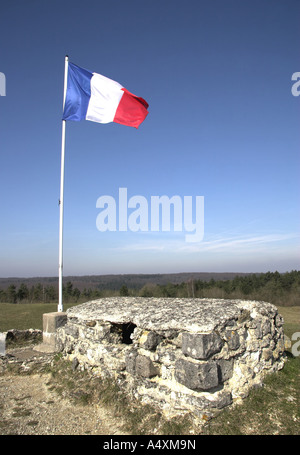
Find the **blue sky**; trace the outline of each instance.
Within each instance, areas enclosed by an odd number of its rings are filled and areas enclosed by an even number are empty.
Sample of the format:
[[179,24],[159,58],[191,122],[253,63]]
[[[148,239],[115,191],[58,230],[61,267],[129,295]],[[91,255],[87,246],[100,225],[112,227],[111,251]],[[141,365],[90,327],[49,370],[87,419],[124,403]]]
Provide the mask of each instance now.
[[[288,271],[299,268],[299,142],[300,98],[291,94],[293,72],[299,72],[300,4],[298,0],[156,0],[148,1],[52,0],[2,0],[0,19],[0,70],[6,77],[6,96],[0,96],[1,209],[0,226],[0,277],[58,276],[59,197],[64,56],[68,54],[71,62],[115,80],[149,102],[149,115],[138,130],[113,123],[103,125],[91,122],[66,122],[66,139],[64,237],[64,275],[193,272],[245,272]],[[95,219],[100,212],[95,203],[101,195],[111,195],[118,202],[118,188],[127,188],[128,196],[142,195],[150,202],[152,196],[204,196],[204,239],[197,243],[185,242],[185,232],[140,232],[98,232]]]

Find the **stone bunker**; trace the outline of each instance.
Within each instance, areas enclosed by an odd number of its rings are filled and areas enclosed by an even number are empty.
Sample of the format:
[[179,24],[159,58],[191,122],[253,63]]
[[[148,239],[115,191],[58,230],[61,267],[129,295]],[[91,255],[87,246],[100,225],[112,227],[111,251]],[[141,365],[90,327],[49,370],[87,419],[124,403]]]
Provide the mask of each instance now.
[[283,320],[274,305],[265,302],[236,300],[167,298],[112,297],[92,301],[67,309],[65,325],[56,328],[56,349],[62,352],[73,364],[73,368],[91,369],[93,373],[105,378],[112,378],[129,395],[152,405],[170,417],[188,412],[201,419],[211,417],[219,410],[235,401],[247,396],[251,388],[262,385],[264,376],[282,368],[284,364],[284,345]]

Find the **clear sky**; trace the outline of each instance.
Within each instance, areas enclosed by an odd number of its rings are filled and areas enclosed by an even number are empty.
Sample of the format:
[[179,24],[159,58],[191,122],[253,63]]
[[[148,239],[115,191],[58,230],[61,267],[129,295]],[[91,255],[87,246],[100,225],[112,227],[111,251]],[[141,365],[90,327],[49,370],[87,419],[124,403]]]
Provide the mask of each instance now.
[[[64,275],[193,272],[255,272],[299,270],[299,198],[300,98],[292,95],[292,74],[300,71],[299,51],[300,35],[300,0],[108,0],[2,0],[0,15],[0,70],[6,78],[6,96],[0,96],[0,151],[1,155],[0,230],[0,277],[58,276],[59,198],[64,57],[68,53],[70,61],[93,72],[102,74],[118,82],[149,103],[149,114],[138,130],[113,123],[105,125],[89,122],[66,122],[64,241]],[[114,196],[117,206],[119,188],[127,188],[128,196],[141,195],[150,203],[152,196],[200,196],[204,196],[204,236],[202,242],[186,243],[184,231],[156,232],[149,231],[100,232],[95,225],[100,209],[95,206],[100,195]]]

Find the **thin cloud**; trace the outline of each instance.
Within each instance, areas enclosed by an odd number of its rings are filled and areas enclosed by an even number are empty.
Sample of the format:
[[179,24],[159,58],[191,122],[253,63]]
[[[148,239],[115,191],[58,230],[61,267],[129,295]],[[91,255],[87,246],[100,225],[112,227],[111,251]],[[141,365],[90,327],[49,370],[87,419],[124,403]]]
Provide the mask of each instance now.
[[218,251],[223,252],[227,250],[230,254],[235,251],[241,251],[250,249],[253,251],[256,249],[261,250],[266,244],[269,248],[271,244],[280,244],[286,241],[291,240],[299,239],[299,234],[294,234],[282,234],[256,235],[238,238],[236,237],[224,237],[217,239],[200,242],[199,244],[194,244],[186,243],[184,239],[175,241],[165,240],[161,240],[155,243],[142,243],[128,244],[117,249],[127,251],[142,251],[187,252],[187,253],[211,251],[217,252]]

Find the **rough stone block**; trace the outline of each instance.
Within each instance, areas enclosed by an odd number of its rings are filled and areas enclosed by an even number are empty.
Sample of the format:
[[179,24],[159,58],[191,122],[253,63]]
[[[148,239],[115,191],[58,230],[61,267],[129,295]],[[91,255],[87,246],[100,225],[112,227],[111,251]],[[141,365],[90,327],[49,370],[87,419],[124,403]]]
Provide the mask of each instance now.
[[125,360],[126,364],[126,371],[132,375],[135,375],[139,377],[150,378],[156,376],[158,373],[158,371],[149,357],[143,355],[137,354],[136,350],[128,353]]
[[142,336],[140,340],[140,345],[145,349],[152,351],[156,349],[161,340],[161,336],[160,336],[156,333],[152,331],[145,331]]
[[158,372],[150,358],[146,356],[142,355],[138,355],[136,358],[135,365],[135,371],[136,375],[142,377],[146,378],[150,378],[155,376],[159,373]]
[[226,406],[232,403],[232,397],[230,392],[220,390],[220,391],[216,392],[212,399],[208,399],[207,397],[203,396],[198,396],[192,395],[187,398],[187,402],[191,405],[198,409],[203,410],[207,410],[215,408],[216,409],[221,409]]
[[206,334],[200,334],[182,333],[182,352],[186,355],[195,359],[206,359],[212,355],[220,351],[223,345],[223,342],[219,335],[214,332]]
[[218,385],[218,370],[216,362],[207,362],[200,364],[196,363],[183,359],[178,359],[175,364],[175,378],[178,382],[195,391],[206,390],[212,389]]
[[222,383],[227,380],[231,378],[233,373],[233,359],[225,360],[226,359],[221,359],[217,361],[218,370],[218,374],[219,382]]
[[129,374],[134,375],[135,375],[136,365],[137,352],[134,350],[135,351],[128,352],[125,358],[126,368],[126,370]]
[[240,341],[239,334],[234,330],[227,330],[225,334],[226,340],[228,344],[229,349],[233,350],[237,350],[238,349],[240,345]]
[[262,324],[262,335],[264,336],[270,333],[271,331],[271,324],[270,320],[265,320]]
[[65,333],[68,335],[73,336],[71,337],[77,338],[79,333],[79,329],[76,325],[72,324],[68,324],[68,325],[65,329]]
[[267,361],[271,359],[272,357],[272,350],[270,349],[263,349],[262,352],[262,359],[265,361]]

